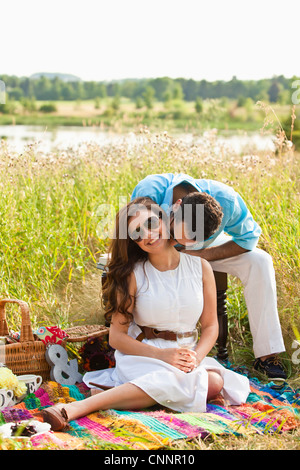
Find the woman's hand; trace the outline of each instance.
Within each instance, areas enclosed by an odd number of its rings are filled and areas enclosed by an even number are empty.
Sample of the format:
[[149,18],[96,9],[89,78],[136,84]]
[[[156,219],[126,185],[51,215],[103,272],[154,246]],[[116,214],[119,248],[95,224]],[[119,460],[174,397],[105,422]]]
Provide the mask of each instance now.
[[196,355],[195,351],[183,348],[168,348],[164,349],[159,349],[159,359],[185,372],[191,372],[196,366]]

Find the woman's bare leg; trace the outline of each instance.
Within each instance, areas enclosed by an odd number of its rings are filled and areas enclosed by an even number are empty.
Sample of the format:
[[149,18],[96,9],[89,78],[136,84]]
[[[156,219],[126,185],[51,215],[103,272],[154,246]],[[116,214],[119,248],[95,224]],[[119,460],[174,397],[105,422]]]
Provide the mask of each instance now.
[[130,383],[127,383],[91,396],[83,400],[72,402],[68,404],[62,404],[62,408],[65,408],[69,421],[88,415],[90,413],[100,410],[104,410],[113,408],[121,410],[124,409],[140,409],[150,407],[157,403],[140,388]]
[[208,388],[207,401],[208,401],[216,397],[221,391],[224,385],[224,383],[223,379],[219,373],[215,371],[208,371]]
[[[61,403],[57,405],[60,409],[64,408],[67,414],[69,421],[82,417],[99,410],[115,409],[122,410],[147,408],[156,404],[157,402],[148,395],[141,389],[135,385],[130,383],[128,383],[103,391],[80,401],[76,401],[66,404]],[[207,400],[214,398],[222,389],[224,383],[222,377],[216,372],[212,371],[208,371],[208,393]]]

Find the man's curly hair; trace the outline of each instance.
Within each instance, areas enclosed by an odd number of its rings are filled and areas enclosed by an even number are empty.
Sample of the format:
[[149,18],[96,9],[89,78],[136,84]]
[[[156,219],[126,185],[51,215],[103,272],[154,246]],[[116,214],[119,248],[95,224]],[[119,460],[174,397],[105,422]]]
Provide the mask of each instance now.
[[191,240],[196,239],[196,233],[199,233],[199,227],[196,227],[197,223],[197,205],[204,205],[204,227],[201,227],[201,232],[206,240],[214,234],[220,225],[223,217],[222,209],[219,203],[210,195],[204,192],[195,191],[186,195],[182,200],[181,209],[182,210],[175,214],[175,219],[181,218],[181,222],[187,221],[188,215],[190,217],[188,226],[186,225],[187,230],[192,232]]

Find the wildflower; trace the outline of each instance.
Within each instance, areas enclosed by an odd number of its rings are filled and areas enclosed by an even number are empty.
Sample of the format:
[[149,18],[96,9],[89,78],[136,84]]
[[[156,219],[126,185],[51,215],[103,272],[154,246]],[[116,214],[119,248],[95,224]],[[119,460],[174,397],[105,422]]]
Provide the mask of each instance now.
[[20,397],[26,393],[27,387],[26,389],[26,384],[23,382],[18,380],[17,376],[13,374],[13,372],[9,369],[5,367],[1,367],[0,370],[0,389],[4,389],[11,390],[13,391],[16,397]]

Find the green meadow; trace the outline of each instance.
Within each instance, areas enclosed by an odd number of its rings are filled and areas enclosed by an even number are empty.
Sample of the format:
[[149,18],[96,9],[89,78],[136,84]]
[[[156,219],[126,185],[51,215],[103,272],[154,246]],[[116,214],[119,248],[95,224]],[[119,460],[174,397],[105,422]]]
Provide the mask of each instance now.
[[[167,101],[154,100],[148,108],[142,100],[140,106],[131,99],[124,97],[106,97],[101,99],[89,100],[51,101],[8,101],[0,114],[0,125],[35,125],[52,127],[57,125],[74,126],[93,126],[121,132],[134,128],[138,130],[141,125],[145,125],[152,129],[162,131],[167,130],[171,131],[175,129],[199,131],[215,128],[219,130],[230,130],[259,131],[265,115],[264,109],[250,98],[241,101],[227,98],[222,98],[188,101],[181,99],[171,99]],[[288,104],[272,103],[272,107],[281,121],[285,123],[290,117],[292,107]]]
[[[142,127],[135,146],[125,143],[101,147],[91,144],[78,151],[70,149],[45,155],[38,150],[38,145],[32,145],[21,155],[10,152],[3,141],[0,149],[1,225],[1,295],[20,298],[30,302],[34,324],[57,322],[62,326],[97,318],[101,312],[99,271],[94,268],[98,257],[106,251],[113,225],[114,215],[120,205],[129,200],[131,192],[138,181],[150,173],[173,172],[185,172],[195,177],[215,179],[229,184],[241,194],[264,232],[258,244],[272,255],[277,275],[280,312],[287,348],[291,347],[296,331],[300,324],[299,279],[300,256],[299,247],[300,232],[299,169],[299,155],[284,142],[278,142],[277,152],[245,155],[232,155],[225,146],[216,146],[217,132],[208,133],[204,144],[188,144],[170,137],[167,133],[153,133]],[[238,354],[240,349],[251,350],[246,311],[238,284],[232,279],[228,305],[233,356]],[[286,356],[292,377],[293,365]]]
[[[258,152],[238,155],[230,152],[226,146],[217,144],[218,131],[207,132],[204,144],[186,143],[174,138],[154,125],[149,127],[136,123],[137,144],[121,143],[104,147],[89,144],[77,150],[54,151],[46,155],[40,151],[38,145],[28,145],[22,154],[12,152],[3,139],[0,146],[0,245],[1,249],[0,282],[1,296],[22,299],[29,303],[33,327],[57,324],[62,328],[87,323],[104,322],[101,301],[101,273],[95,266],[100,255],[106,252],[113,225],[114,215],[121,203],[127,202],[136,183],[150,173],[183,172],[198,178],[216,179],[230,185],[241,194],[263,231],[258,245],[272,255],[277,279],[279,312],[287,351],[283,356],[291,386],[299,386],[299,365],[292,359],[300,329],[300,156],[290,142],[290,134],[286,135],[271,109],[263,109],[264,113],[256,116],[255,126],[267,128],[277,135],[275,152]],[[246,308],[239,280],[230,279],[228,299],[230,362],[251,368],[254,360]],[[255,437],[244,439],[230,438],[226,439],[214,438],[208,442],[191,442],[187,448],[208,449],[231,448],[294,448],[296,436],[288,435],[283,437]],[[10,328],[16,330],[21,326],[18,309],[12,306],[7,311]],[[273,117],[273,128],[269,123]]]

